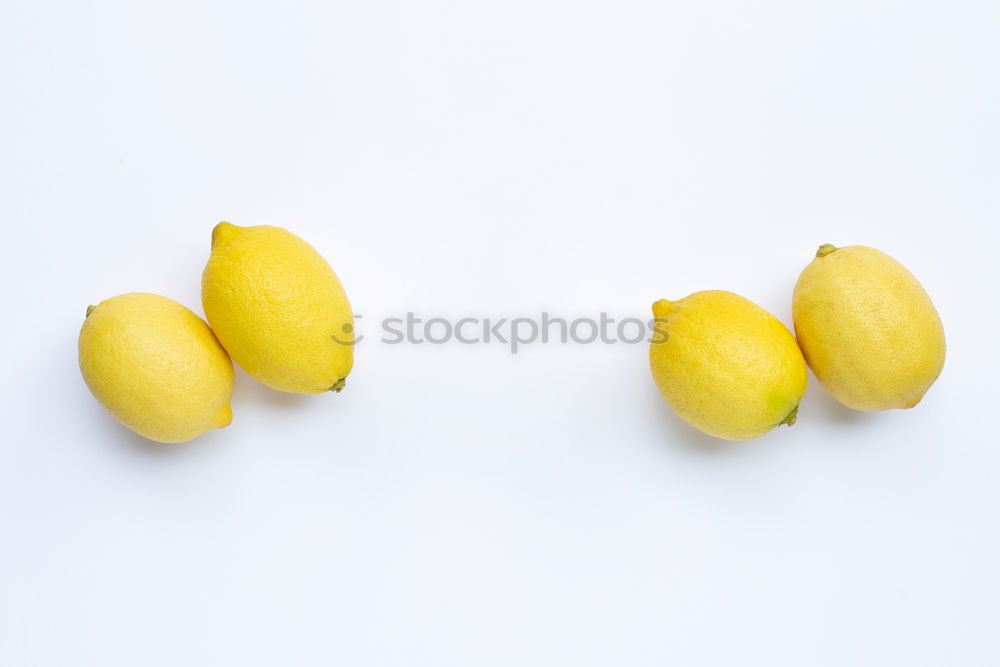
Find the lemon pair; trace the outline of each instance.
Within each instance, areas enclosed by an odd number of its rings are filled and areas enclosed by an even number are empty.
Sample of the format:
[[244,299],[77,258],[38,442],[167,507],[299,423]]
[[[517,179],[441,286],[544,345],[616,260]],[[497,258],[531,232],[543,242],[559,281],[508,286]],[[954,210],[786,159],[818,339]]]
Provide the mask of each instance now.
[[268,226],[241,228],[223,221],[212,232],[212,252],[202,278],[202,301],[208,324],[181,304],[162,296],[145,293],[121,294],[89,308],[79,336],[79,362],[84,379],[97,400],[125,425],[146,438],[160,442],[185,442],[208,430],[227,426],[232,418],[233,367],[230,357],[253,377],[275,389],[299,393],[316,393],[342,389],[353,364],[353,315],[343,287],[333,270],[312,246],[284,229]]
[[940,318],[927,292],[902,264],[879,250],[862,246],[836,247],[824,243],[801,274],[793,292],[793,318],[796,337],[774,316],[745,298],[725,291],[702,291],[675,302],[664,300],[653,303],[654,331],[649,348],[652,375],[664,398],[687,423],[710,435],[731,441],[757,438],[781,424],[793,425],[806,389],[808,364],[821,384],[843,405],[866,412],[915,406],[942,371],[945,355],[945,338]]

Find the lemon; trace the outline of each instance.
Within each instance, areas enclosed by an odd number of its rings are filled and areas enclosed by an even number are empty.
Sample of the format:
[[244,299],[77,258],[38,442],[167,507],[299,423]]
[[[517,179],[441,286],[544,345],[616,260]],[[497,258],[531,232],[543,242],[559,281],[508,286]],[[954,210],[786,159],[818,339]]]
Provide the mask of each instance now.
[[329,265],[311,245],[285,229],[272,226],[240,227],[223,221],[213,229],[211,255],[203,274],[202,287],[203,306],[208,320],[223,346],[248,374],[274,389],[297,393],[317,393],[331,390],[340,391],[352,367],[354,335],[352,310],[340,281]]
[[785,325],[765,310],[747,299],[729,292],[713,290],[694,293],[678,301],[660,300],[653,304],[655,329],[651,338],[650,363],[653,377],[664,398],[681,418],[705,433],[725,440],[744,440],[759,437],[781,424],[793,425],[807,382],[806,366],[795,340]]
[[899,262],[877,249],[861,246],[837,247],[824,243],[799,277],[793,296],[793,317],[797,337],[808,364],[820,382],[841,403],[856,410],[873,411],[914,407],[941,373],[945,357],[945,339],[941,320],[929,296],[914,276]]
[[188,441],[208,430],[228,426],[232,419],[230,404],[233,385],[232,363],[206,323],[186,307],[166,297],[145,293],[130,293],[111,298],[89,308],[79,336],[79,363],[85,382],[97,400],[123,424],[146,438],[165,443]]

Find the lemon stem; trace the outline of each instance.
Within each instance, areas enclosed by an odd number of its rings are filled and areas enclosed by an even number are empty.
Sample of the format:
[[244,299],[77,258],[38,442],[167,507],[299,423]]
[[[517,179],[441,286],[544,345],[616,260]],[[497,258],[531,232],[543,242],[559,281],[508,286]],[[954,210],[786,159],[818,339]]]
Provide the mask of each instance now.
[[346,383],[346,378],[340,378],[329,390],[338,393],[345,387]]
[[796,421],[799,407],[797,404],[786,417],[780,422],[779,421],[779,426],[782,425],[792,426]]
[[90,315],[97,306],[93,305],[89,305],[86,310],[86,314],[85,318],[90,316]]
[[816,257],[819,258],[824,257],[837,250],[837,247],[828,243],[820,245],[816,253]]

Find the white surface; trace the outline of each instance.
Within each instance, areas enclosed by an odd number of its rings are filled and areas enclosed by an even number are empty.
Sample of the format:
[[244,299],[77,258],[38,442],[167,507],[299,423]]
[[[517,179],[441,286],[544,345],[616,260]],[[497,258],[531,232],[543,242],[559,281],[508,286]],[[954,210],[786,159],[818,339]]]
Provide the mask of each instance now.
[[[995,634],[998,587],[996,391],[999,91],[996,2],[602,2],[46,2],[5,2],[0,30],[6,101],[0,108],[4,239],[3,438],[0,447],[0,662],[4,667],[176,665],[539,665],[985,666],[1000,664]],[[672,415],[648,377],[645,345],[532,345],[514,358],[501,346],[363,345],[342,395],[300,396],[277,394],[239,374],[232,426],[179,447],[151,447],[116,423],[90,398],[76,367],[76,337],[88,303],[142,289],[174,297],[200,313],[199,282],[214,222],[286,225],[318,247],[339,271],[368,334],[378,317],[413,310],[425,315],[648,315],[651,301],[716,287],[737,291],[789,321],[792,285],[819,242],[872,244],[898,257],[922,280],[943,315],[950,349],[944,375],[914,411],[866,415],[842,409],[812,380],[797,425],[750,443],[717,446]]]

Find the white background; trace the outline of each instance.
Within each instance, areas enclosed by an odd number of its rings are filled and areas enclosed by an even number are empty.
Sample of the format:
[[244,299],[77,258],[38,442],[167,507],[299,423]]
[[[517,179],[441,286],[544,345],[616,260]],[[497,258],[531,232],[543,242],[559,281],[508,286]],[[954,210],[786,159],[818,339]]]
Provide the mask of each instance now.
[[[0,449],[0,666],[292,665],[419,666],[997,665],[998,536],[996,278],[1000,176],[1000,15],[995,2],[602,2],[539,0],[492,2],[6,1],[0,19],[3,261],[3,434]],[[796,425],[743,444],[714,442],[681,422],[661,400],[648,374],[646,345],[534,345],[514,357],[501,345],[387,345],[377,342],[377,319],[411,310],[426,316],[649,315],[650,302],[715,287],[741,293],[788,322],[795,278],[820,243],[873,245],[899,258],[922,280],[942,313],[950,347],[944,373],[917,409],[865,415],[842,408],[812,379]],[[199,282],[213,224],[284,225],[313,243],[339,271],[367,335],[342,395],[298,396],[273,392],[237,372],[233,425],[181,446],[152,446],[119,425],[88,394],[76,365],[76,338],[87,305],[123,292],[153,290],[201,312]]]

